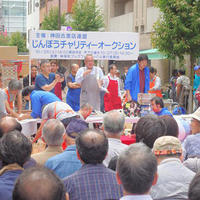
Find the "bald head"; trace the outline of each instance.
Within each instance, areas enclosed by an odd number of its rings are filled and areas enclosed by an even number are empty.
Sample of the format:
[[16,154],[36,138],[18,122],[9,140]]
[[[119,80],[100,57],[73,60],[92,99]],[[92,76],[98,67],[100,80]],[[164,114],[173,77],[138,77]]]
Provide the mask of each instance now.
[[7,116],[0,119],[0,139],[3,135],[3,134],[7,133],[11,131],[16,130],[20,131],[22,130],[22,126],[21,125],[16,119],[12,117]]
[[24,171],[18,178],[14,188],[13,195],[13,200],[60,200],[64,200],[65,198],[64,186],[60,179],[50,170],[46,168],[36,167],[32,168],[30,168]]
[[97,164],[102,163],[105,158],[106,155],[108,150],[108,140],[104,134],[105,133],[100,132],[96,130],[87,130],[79,136],[76,140],[76,144],[77,150],[79,154],[80,158],[84,163],[89,164]]

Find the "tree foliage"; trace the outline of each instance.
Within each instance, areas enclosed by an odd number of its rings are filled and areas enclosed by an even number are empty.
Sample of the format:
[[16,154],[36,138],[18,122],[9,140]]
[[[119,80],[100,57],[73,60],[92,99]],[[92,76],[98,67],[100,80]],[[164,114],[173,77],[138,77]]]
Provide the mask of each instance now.
[[17,46],[18,50],[18,52],[26,52],[28,51],[26,47],[26,38],[21,34],[23,33],[17,32],[13,33],[12,33],[10,37],[9,44],[9,46]]
[[183,59],[183,56],[187,54],[190,55],[191,61],[193,65],[195,59],[200,55],[200,0],[154,0],[154,5],[159,8],[161,12],[161,16],[158,20],[154,25],[154,31],[156,31],[152,33],[152,40],[153,46],[159,49],[159,50],[170,58],[175,58],[177,55],[181,59]]
[[9,36],[5,36],[1,34],[0,37],[0,46],[8,46],[9,44]]
[[78,31],[98,31],[104,27],[104,17],[100,8],[96,5],[96,1],[94,0],[75,0],[77,1],[73,4],[72,13],[72,17],[69,23],[73,30]]
[[[60,30],[60,28],[58,22],[59,13],[58,8],[51,8],[48,15],[46,15],[42,23],[41,29],[44,30]],[[62,14],[60,20],[61,26],[65,26],[66,24],[65,14]]]

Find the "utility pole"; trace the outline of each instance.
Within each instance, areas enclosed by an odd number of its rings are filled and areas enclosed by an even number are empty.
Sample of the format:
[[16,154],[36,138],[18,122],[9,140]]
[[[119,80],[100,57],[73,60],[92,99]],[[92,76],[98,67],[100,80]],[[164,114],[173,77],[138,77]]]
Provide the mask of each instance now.
[[61,30],[61,0],[58,0],[58,30]]

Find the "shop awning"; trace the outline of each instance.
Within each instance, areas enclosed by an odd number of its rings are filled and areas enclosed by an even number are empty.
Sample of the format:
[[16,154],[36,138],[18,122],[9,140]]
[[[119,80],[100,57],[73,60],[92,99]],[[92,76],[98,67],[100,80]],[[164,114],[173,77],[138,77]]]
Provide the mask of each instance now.
[[159,59],[157,60],[162,59],[167,59],[167,56],[164,55],[159,52],[158,49],[149,49],[147,50],[141,50],[140,49],[139,54],[147,54],[149,59],[152,60]]

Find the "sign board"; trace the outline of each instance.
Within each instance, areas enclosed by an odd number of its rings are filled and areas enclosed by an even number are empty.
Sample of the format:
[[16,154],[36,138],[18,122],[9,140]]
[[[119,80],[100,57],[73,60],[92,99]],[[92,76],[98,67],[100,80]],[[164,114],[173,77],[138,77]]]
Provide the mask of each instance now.
[[131,32],[90,32],[68,31],[70,32],[62,31],[49,31],[40,30],[36,31],[30,31],[30,48],[29,46],[30,53],[30,58],[37,59],[84,59],[86,54],[92,54],[95,60],[137,60],[139,53],[139,34]]

